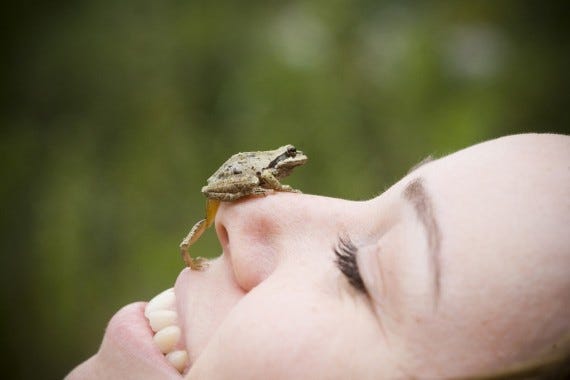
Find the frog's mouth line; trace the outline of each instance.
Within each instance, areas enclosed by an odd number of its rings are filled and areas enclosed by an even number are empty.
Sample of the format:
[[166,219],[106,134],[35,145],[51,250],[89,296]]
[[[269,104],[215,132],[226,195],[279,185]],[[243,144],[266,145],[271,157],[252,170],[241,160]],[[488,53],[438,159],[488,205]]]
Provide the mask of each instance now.
[[173,287],[157,295],[147,303],[144,313],[154,334],[153,340],[165,357],[169,364],[182,373],[189,367],[189,358],[188,353],[184,346],[184,341],[176,308],[176,298]]

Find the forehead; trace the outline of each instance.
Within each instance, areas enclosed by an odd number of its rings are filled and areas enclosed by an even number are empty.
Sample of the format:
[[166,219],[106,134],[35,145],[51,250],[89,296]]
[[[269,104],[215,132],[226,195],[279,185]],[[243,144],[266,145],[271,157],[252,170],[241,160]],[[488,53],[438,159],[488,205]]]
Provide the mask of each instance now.
[[[440,224],[443,237],[442,244],[442,255],[445,265],[450,267],[446,274],[457,281],[456,286],[462,284],[481,288],[498,286],[511,277],[519,279],[519,275],[504,266],[518,267],[521,274],[520,265],[533,262],[537,266],[548,260],[548,252],[560,250],[560,245],[567,244],[569,239],[560,232],[560,226],[570,225],[570,215],[561,212],[561,202],[567,198],[570,175],[560,155],[561,149],[547,149],[538,142],[526,137],[511,138],[480,144],[426,164],[419,167],[403,179],[403,187],[417,176],[423,177],[431,196],[434,210]],[[490,278],[480,283],[483,276]],[[461,273],[458,277],[453,278],[454,273]]]

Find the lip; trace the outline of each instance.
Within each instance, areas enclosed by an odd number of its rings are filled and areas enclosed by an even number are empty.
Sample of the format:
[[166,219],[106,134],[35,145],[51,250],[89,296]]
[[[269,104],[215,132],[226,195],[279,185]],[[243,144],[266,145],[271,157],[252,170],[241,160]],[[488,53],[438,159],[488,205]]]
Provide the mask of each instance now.
[[[189,362],[184,374],[188,374],[192,369],[198,359],[199,355],[203,348],[197,346],[196,335],[196,322],[195,315],[189,316],[188,314],[189,310],[195,310],[195,302],[197,298],[188,294],[196,290],[196,283],[197,277],[204,275],[205,271],[194,271],[189,268],[184,268],[179,274],[174,285],[174,293],[176,297],[176,307],[178,315],[178,324],[181,329],[181,334],[180,343],[188,354]],[[209,260],[209,269],[206,270],[212,269],[215,260]]]
[[177,310],[179,317],[185,317],[180,313],[183,313],[182,302],[181,302],[184,298],[187,292],[188,285],[190,273],[190,268],[183,268],[179,274],[175,282],[174,288],[174,292],[176,296]]
[[152,339],[153,333],[144,314],[144,309],[147,302],[137,302],[128,305],[119,310],[111,319],[106,330],[105,337],[123,355],[137,361],[141,361],[153,368],[159,373],[163,373],[166,377],[181,377],[179,373],[169,364]]
[[181,341],[184,342],[185,349],[187,350],[190,360],[189,368],[192,364],[193,353],[188,346],[188,342],[186,338],[186,330],[187,332],[185,309],[184,304],[188,290],[188,284],[190,280],[190,268],[184,268],[179,274],[175,282],[174,289],[174,293],[176,297],[176,307],[178,315],[178,323],[182,331]]

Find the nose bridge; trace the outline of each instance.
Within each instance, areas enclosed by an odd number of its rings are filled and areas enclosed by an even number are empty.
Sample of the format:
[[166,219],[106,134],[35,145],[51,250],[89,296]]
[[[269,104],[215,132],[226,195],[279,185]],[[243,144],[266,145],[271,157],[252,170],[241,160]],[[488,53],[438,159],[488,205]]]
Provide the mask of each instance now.
[[319,225],[317,220],[325,209],[320,213],[312,209],[310,200],[305,195],[284,193],[275,193],[262,198],[250,198],[236,202],[222,202],[216,220],[216,231],[223,250],[223,254],[228,256],[228,262],[232,265],[236,280],[245,291],[254,287],[270,275],[283,260],[296,254],[301,250],[300,244],[304,244],[311,231]]

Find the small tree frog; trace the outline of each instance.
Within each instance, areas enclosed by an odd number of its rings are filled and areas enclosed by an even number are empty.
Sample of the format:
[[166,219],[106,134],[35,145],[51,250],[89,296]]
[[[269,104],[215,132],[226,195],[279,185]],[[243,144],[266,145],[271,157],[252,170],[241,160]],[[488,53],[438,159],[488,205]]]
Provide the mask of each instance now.
[[281,184],[278,180],[289,175],[295,167],[300,166],[306,163],[307,157],[302,151],[298,150],[292,145],[288,144],[275,150],[237,153],[230,157],[207,181],[207,185],[203,187],[201,191],[207,197],[206,208],[206,217],[195,224],[180,245],[182,255],[187,266],[194,270],[201,270],[206,266],[202,258],[192,258],[189,253],[189,248],[214,221],[217,210],[221,201],[233,201],[251,195],[265,195],[272,191],[301,192],[287,185]]

